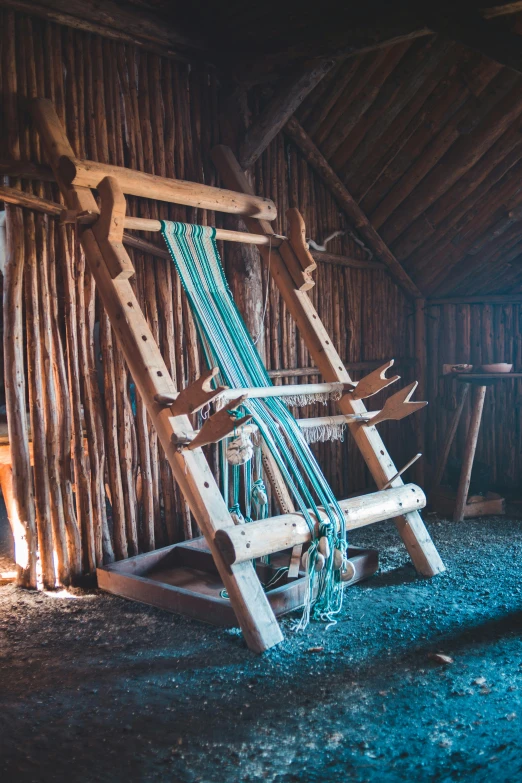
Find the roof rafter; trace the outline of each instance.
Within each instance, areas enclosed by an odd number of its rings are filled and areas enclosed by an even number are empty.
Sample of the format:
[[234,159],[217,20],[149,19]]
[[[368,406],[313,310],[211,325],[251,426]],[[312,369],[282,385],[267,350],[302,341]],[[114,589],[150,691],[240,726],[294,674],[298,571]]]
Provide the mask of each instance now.
[[295,117],[292,117],[284,127],[284,131],[294,142],[299,148],[310,165],[319,175],[328,187],[330,191],[345,213],[349,217],[357,231],[375,253],[379,259],[385,263],[392,277],[410,297],[423,298],[423,295],[387,246],[349,192],[305,131]]

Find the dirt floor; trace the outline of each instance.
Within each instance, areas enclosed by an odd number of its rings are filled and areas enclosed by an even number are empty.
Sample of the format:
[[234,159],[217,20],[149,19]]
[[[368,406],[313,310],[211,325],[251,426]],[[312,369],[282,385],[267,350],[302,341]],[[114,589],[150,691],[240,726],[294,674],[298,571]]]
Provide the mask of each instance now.
[[[350,537],[353,544],[376,546],[381,552],[381,571],[365,584],[347,589],[342,617],[334,629],[315,623],[303,634],[295,635],[284,620],[285,642],[260,658],[247,651],[239,632],[216,629],[97,592],[72,595],[31,594],[9,586],[0,588],[0,779],[1,783],[68,781],[170,781],[188,783],[355,781],[522,781],[522,519],[510,518],[490,518],[455,524],[428,516],[428,525],[449,570],[430,582],[416,577],[392,523],[367,528]],[[438,663],[433,653],[451,656],[453,663]]]

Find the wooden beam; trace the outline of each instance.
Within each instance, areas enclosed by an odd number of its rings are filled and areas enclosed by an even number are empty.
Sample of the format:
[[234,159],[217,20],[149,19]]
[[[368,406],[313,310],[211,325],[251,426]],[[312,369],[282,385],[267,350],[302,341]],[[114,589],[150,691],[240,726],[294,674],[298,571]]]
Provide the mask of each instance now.
[[47,214],[58,216],[62,214],[64,207],[56,202],[41,198],[16,188],[12,188],[7,186],[0,186],[0,201],[7,203],[13,204]]
[[[297,368],[270,370],[268,372],[269,377],[274,379],[281,378],[303,377],[317,375],[322,375],[318,367],[305,367],[303,368]],[[386,360],[382,359],[381,360],[360,362],[344,362],[345,369],[349,371],[360,372],[370,371],[374,369],[378,368],[384,364]],[[416,360],[411,358],[395,360],[395,365],[410,366],[414,366]]]
[[269,102],[255,122],[246,132],[240,150],[239,158],[241,165],[245,170],[250,168],[264,151],[307,96],[330,70],[334,64],[334,60],[326,60],[321,62],[311,61],[301,65],[290,73],[282,82]]
[[180,32],[180,26],[175,26],[159,18],[157,13],[151,13],[143,8],[132,10],[128,3],[124,8],[118,3],[106,0],[102,3],[92,0],[46,0],[42,3],[38,0],[1,0],[0,5],[24,13],[40,17],[58,24],[132,44],[160,54],[186,60],[189,53],[195,55],[207,50],[203,40],[186,36]]
[[505,294],[491,295],[486,294],[474,296],[458,296],[438,297],[426,300],[426,306],[457,304],[522,304],[522,294]]
[[[219,49],[212,50],[207,41],[180,32],[180,26],[158,18],[158,16],[143,9],[133,10],[128,4],[124,7],[106,0],[102,4],[93,0],[0,0],[1,6],[42,18],[58,24],[142,47],[147,50],[178,59],[201,58],[205,51],[207,60],[214,62],[225,58]],[[353,30],[343,19],[337,30],[332,30],[331,16],[325,14],[329,27],[328,36],[318,31],[311,46],[308,42],[265,59],[272,63],[278,61],[287,62],[298,57],[331,57],[352,56],[392,46],[397,43],[413,40],[433,34],[432,30],[422,22],[422,9],[409,18],[391,19],[390,23],[376,27],[375,22],[367,17],[366,22],[353,24]],[[519,13],[522,9],[520,2],[513,2],[484,8],[479,11],[484,20]],[[236,67],[238,60],[237,52],[233,53]],[[250,55],[251,60],[258,56],[257,52]]]
[[[426,22],[423,3],[388,3],[347,4],[343,7],[333,1],[317,4],[309,4],[300,10],[299,18],[301,35],[295,37],[293,42],[288,43],[288,36],[280,39],[282,44],[277,48],[266,46],[268,28],[262,27],[263,19],[260,14],[260,26],[259,43],[250,36],[247,47],[229,46],[228,52],[221,57],[230,67],[233,63],[236,72],[244,73],[254,69],[257,73],[257,80],[261,79],[260,62],[262,64],[264,76],[271,69],[283,66],[293,60],[308,58],[324,58],[328,57],[343,58],[356,56],[433,35],[433,31]],[[480,14],[487,19],[519,13],[521,9],[519,3],[507,3],[480,9]],[[295,21],[289,14],[284,14],[284,3],[277,23],[290,27]],[[317,10],[315,14],[309,11],[309,7],[314,5]],[[306,13],[306,22],[302,21]]]
[[515,14],[522,12],[522,1],[518,0],[517,2],[502,3],[493,6],[480,9],[480,14],[485,19],[490,19]]
[[[0,201],[13,204],[57,217],[64,216],[64,222],[75,222],[76,216],[74,212],[67,213],[62,205],[7,186],[0,186]],[[271,237],[244,232],[221,229],[216,229],[216,239],[220,240],[277,247],[284,239],[275,235]],[[152,243],[126,233],[122,236],[124,243],[137,249],[164,258],[170,258],[169,252],[164,248],[160,248]],[[161,231],[161,221],[152,219],[124,217],[123,224],[125,228],[156,232]],[[78,215],[78,224],[95,224],[99,218],[95,212],[89,215]],[[71,217],[67,219],[69,213]]]
[[156,257],[171,260],[171,256],[170,253],[166,247],[161,247],[141,238],[128,233],[124,231],[123,238],[123,243],[126,245],[143,253],[152,255]]
[[[245,526],[238,526],[216,532],[217,544],[226,562],[230,564],[243,562],[285,550],[296,545],[311,541],[312,535],[304,516],[300,513],[290,513],[279,516],[252,522]],[[406,512],[422,509],[426,504],[425,492],[413,483],[396,488],[372,493],[340,501],[339,504],[345,515],[345,524],[348,531],[401,515]],[[317,535],[319,532],[319,524],[313,513],[309,512],[316,525]],[[322,510],[321,518],[326,520],[326,514]]]
[[275,204],[269,199],[252,195],[239,194],[219,188],[203,184],[163,177],[118,166],[87,160],[81,160],[69,155],[62,155],[57,166],[60,179],[68,185],[83,188],[96,188],[105,177],[115,177],[123,193],[205,209],[244,216],[256,217],[265,220],[273,220],[278,216]]
[[0,176],[10,176],[18,178],[39,180],[46,181],[56,181],[51,167],[40,163],[34,163],[30,161],[19,161],[11,159],[0,159]]
[[427,20],[430,28],[438,34],[443,35],[468,47],[521,74],[522,74],[522,37],[496,22],[485,19],[477,12],[449,13],[434,11],[428,11]]
[[372,270],[380,270],[387,269],[386,265],[380,262],[353,258],[348,256],[341,255],[325,252],[311,250],[311,255],[317,262],[322,263],[352,268]]
[[386,264],[393,279],[410,297],[423,298],[422,294],[382,239],[327,161],[294,116],[287,123],[284,127],[284,131],[300,149],[303,155],[310,165],[321,177],[359,234],[377,256]]

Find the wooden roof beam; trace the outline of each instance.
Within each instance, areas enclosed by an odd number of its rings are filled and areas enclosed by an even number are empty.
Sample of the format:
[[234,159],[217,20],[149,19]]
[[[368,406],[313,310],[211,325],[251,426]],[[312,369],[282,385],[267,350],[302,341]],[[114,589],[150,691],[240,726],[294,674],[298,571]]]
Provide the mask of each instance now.
[[202,54],[206,47],[204,41],[184,35],[179,28],[159,18],[157,14],[149,13],[144,9],[134,10],[129,6],[124,7],[110,0],[104,0],[103,4],[95,0],[33,0],[1,0],[0,5],[24,13],[40,17],[55,23],[140,46],[148,50],[179,59],[186,59],[189,53],[193,56]]
[[295,69],[283,80],[268,104],[256,121],[246,132],[240,150],[239,159],[242,167],[245,171],[252,166],[264,151],[307,96],[332,68],[334,64],[334,60],[325,60],[320,62],[312,61],[301,65]]
[[436,297],[426,300],[426,307],[453,304],[522,304],[522,294],[482,294],[484,295],[464,296],[458,296]]
[[484,18],[484,14],[471,11],[451,13],[430,11],[427,16],[427,21],[431,29],[437,33],[460,43],[521,74],[522,74],[522,37],[507,29],[499,22],[491,21],[491,16]]
[[391,276],[400,287],[411,297],[422,299],[423,295],[374,228],[367,217],[305,131],[294,116],[284,125],[284,131],[296,144],[309,164],[320,176],[359,234],[380,260],[385,263]]

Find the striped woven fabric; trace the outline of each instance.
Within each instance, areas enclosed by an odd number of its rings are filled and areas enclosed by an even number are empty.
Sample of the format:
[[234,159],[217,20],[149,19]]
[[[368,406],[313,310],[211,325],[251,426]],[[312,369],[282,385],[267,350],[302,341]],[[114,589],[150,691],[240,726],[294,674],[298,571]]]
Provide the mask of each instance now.
[[[233,388],[270,386],[271,382],[243,320],[235,304],[223,271],[215,239],[215,228],[162,221],[162,231],[190,304],[209,365],[219,367],[222,382]],[[346,538],[344,516],[315,458],[298,425],[281,398],[274,397],[263,399],[247,399],[243,407],[252,415],[267,446],[279,467],[298,508],[304,515],[312,532],[316,529],[308,509],[316,513],[319,505],[326,510],[330,521],[321,526],[320,536],[327,536],[329,543],[329,552],[323,571],[316,572],[315,565],[319,555],[317,538],[312,543],[308,559],[311,596],[313,588],[314,575],[318,573],[318,589],[313,614],[329,621],[340,610],[342,601],[342,588],[339,571],[334,571],[333,562],[336,549],[344,554],[346,550]]]

